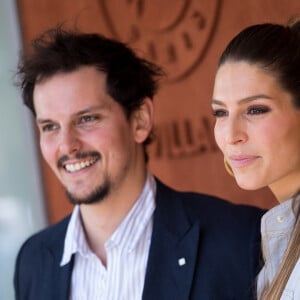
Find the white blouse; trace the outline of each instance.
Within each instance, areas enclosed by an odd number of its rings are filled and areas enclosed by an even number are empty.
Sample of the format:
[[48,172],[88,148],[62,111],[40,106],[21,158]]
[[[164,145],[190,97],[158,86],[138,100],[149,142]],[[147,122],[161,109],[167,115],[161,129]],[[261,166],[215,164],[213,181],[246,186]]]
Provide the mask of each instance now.
[[[263,217],[261,221],[262,247],[265,261],[265,265],[259,274],[258,279],[257,286],[258,300],[262,300],[263,291],[268,288],[268,287],[274,278],[279,268],[280,263],[284,255],[285,250],[286,250],[299,212],[300,204],[300,195],[295,199],[290,199],[276,206],[268,211]],[[299,259],[289,279],[281,297],[282,300],[300,299],[300,261]]]

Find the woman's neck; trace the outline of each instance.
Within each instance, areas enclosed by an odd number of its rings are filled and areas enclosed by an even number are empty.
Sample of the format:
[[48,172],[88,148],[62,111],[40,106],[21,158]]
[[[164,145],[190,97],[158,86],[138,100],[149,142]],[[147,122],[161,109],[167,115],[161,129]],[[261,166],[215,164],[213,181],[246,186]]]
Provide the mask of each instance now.
[[278,201],[278,202],[282,203],[293,197],[298,194],[299,194],[300,190],[300,177],[299,180],[292,182],[294,181],[289,181],[273,184],[272,183],[269,187],[275,196]]

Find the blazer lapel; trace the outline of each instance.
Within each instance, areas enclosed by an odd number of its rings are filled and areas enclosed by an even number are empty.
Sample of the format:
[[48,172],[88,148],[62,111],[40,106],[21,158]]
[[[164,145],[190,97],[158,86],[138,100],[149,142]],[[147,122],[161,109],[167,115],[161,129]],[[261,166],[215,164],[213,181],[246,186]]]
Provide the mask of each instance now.
[[[71,262],[64,266],[60,266],[60,260],[54,259],[47,259],[45,266],[45,270],[47,270],[47,273],[45,273],[44,280],[40,284],[44,285],[43,292],[44,295],[47,295],[47,299],[64,300],[70,299],[69,298],[70,286],[70,282],[74,259],[72,258]],[[46,300],[45,298],[42,300]]]
[[[74,255],[73,255],[69,264],[60,267],[60,263],[64,247],[64,240],[66,229],[69,220],[68,218],[66,223],[60,229],[56,237],[48,241],[47,245],[44,245],[44,271],[43,275],[44,277],[40,284],[43,285],[43,295],[47,295],[47,299],[64,300],[69,299],[70,286],[70,282],[74,261]],[[45,298],[42,300],[46,300]]]
[[157,195],[152,237],[146,275],[142,300],[165,299],[175,299],[188,300],[192,286],[195,262],[197,254],[200,230],[200,224],[192,222],[186,214],[184,205],[180,200],[177,193],[157,182]]

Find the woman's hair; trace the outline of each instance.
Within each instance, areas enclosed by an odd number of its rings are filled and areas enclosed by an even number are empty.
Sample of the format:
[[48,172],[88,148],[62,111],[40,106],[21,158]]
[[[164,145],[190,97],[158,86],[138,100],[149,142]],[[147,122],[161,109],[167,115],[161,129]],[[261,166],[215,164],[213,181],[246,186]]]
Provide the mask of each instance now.
[[[232,39],[222,54],[219,61],[219,67],[228,62],[237,62],[241,61],[258,66],[276,78],[279,85],[286,91],[291,94],[293,103],[296,108],[300,109],[300,20],[284,26],[277,24],[269,24],[269,23],[250,26],[242,31]],[[263,300],[279,300],[281,296],[293,269],[300,257],[300,217],[298,217],[288,246],[278,271],[273,281],[263,294]]]
[[293,102],[295,106],[300,108],[300,23],[300,19],[296,22],[291,22],[286,26],[268,23],[255,25],[248,27],[235,36],[228,45],[222,54],[219,61],[219,67],[228,61],[244,61],[252,64],[257,65],[274,76],[281,87],[291,94],[293,98]]

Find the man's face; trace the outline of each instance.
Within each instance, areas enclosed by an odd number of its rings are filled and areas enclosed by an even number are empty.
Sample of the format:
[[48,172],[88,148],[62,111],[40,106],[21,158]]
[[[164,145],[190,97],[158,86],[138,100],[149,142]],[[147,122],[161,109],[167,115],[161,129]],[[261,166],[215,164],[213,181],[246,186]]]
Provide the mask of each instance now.
[[40,133],[40,146],[44,158],[67,190],[67,194],[73,203],[94,203],[119,190],[125,185],[136,171],[137,161],[141,156],[137,154],[141,151],[144,138],[138,130],[136,118],[127,119],[121,106],[106,93],[106,75],[92,67],[83,67],[77,70],[67,73],[59,73],[36,84],[34,91],[34,102],[37,123]]

